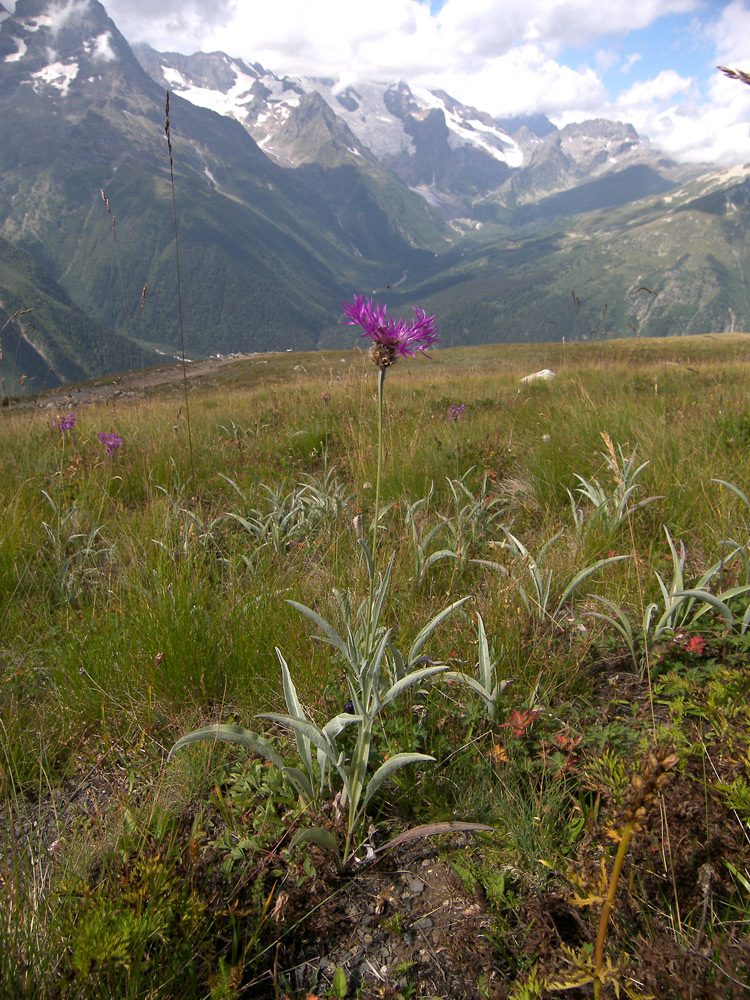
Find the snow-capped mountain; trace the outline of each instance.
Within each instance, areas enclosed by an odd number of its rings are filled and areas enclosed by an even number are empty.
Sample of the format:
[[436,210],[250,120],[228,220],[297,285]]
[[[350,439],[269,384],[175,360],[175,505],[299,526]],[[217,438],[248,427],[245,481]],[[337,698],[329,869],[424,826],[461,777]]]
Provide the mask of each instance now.
[[[195,104],[234,118],[246,129],[269,157],[290,168],[310,160],[300,143],[294,155],[284,135],[305,95],[318,94],[359,143],[349,151],[356,156],[364,148],[449,219],[471,216],[476,203],[488,198],[505,207],[529,204],[608,175],[622,174],[622,197],[627,200],[671,186],[689,173],[661,156],[626,123],[596,120],[559,129],[541,117],[498,122],[485,112],[463,105],[444,92],[412,87],[406,82],[364,82],[342,88],[333,79],[279,76],[256,62],[250,65],[221,53],[187,55],[160,53],[143,44],[134,50],[142,65],[154,80]],[[631,169],[636,166],[647,168],[639,174]]]
[[523,163],[523,154],[512,138],[487,114],[461,104],[442,92],[410,87],[405,81],[395,83],[369,82],[340,89],[332,79],[301,77],[280,77],[256,63],[250,66],[223,53],[185,55],[157,52],[146,45],[136,45],[133,51],[152,77],[193,103],[236,118],[273,155],[275,131],[286,121],[292,108],[297,107],[303,94],[317,92],[379,160],[386,161],[416,155],[415,126],[437,111],[445,121],[447,146],[451,149],[470,148],[483,152],[508,167],[517,168]]
[[[301,95],[279,140],[296,158],[298,149],[320,150],[306,166],[289,171],[267,155],[236,120],[192,104],[172,92],[170,111],[179,220],[186,237],[180,247],[186,347],[191,354],[317,346],[322,330],[337,327],[340,303],[355,290],[386,282],[416,258],[432,259],[447,243],[442,220],[389,169],[381,165],[315,93]],[[35,257],[65,292],[103,326],[123,329],[125,317],[112,241],[112,223],[100,194],[105,191],[115,216],[130,316],[139,315],[141,289],[149,287],[143,338],[167,352],[173,342],[175,293],[174,227],[171,221],[170,162],[165,137],[165,92],[144,70],[98,0],[19,0],[0,22],[0,236]]]
[[497,187],[524,163],[521,147],[487,114],[459,103],[443,92],[411,87],[406,83],[368,82],[340,89],[331,78],[281,77],[257,64],[250,65],[221,53],[186,55],[157,52],[143,44],[133,49],[144,68],[156,81],[195,104],[239,120],[267,155],[286,165],[297,166],[278,137],[306,94],[316,93],[380,163],[396,172],[412,189],[450,214],[456,198],[464,200]]

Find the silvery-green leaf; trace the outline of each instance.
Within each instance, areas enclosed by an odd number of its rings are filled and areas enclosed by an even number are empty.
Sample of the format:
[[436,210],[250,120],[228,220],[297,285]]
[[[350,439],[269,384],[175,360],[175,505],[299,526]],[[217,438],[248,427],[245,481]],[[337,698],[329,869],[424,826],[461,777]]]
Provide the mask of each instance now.
[[342,713],[332,719],[324,726],[322,731],[329,739],[334,740],[341,732],[345,727],[362,722],[362,716],[357,714],[347,713]]
[[[277,646],[275,650],[281,666],[283,688],[286,704],[290,717],[304,721],[308,721],[298,697],[288,666],[280,650]],[[309,738],[302,732],[296,730],[296,740],[300,756],[308,772],[312,773],[312,758]]]
[[407,665],[411,666],[419,655],[423,647],[432,634],[442,622],[456,610],[470,599],[468,596],[453,603],[442,611],[436,616],[420,631],[410,649],[408,658]]
[[293,767],[284,767],[283,771],[294,785],[298,793],[309,802],[312,803],[316,801],[316,796],[311,781],[307,774],[299,768]]
[[492,684],[492,676],[493,670],[488,641],[484,624],[481,615],[477,613],[477,629],[479,653],[478,658],[478,679],[480,684],[485,690],[489,691]]
[[673,579],[669,594],[673,594],[684,589],[683,571],[685,559],[685,551],[684,544],[680,541],[680,552],[678,553],[668,528],[664,526],[665,531],[672,556],[673,564]]
[[552,536],[543,546],[540,551],[538,556],[537,563],[543,562],[549,548],[561,538],[564,532],[561,529],[561,531]]
[[660,588],[665,606],[668,607],[671,601],[671,595],[659,572],[655,570],[655,575]]
[[372,625],[376,625],[380,620],[385,600],[389,586],[396,555],[392,555],[382,579],[377,589],[376,589],[372,606],[372,614],[371,621]]
[[258,522],[252,523],[249,520],[242,516],[233,512],[229,512],[227,516],[236,521],[250,534],[257,537],[259,536],[259,526]]
[[379,704],[379,686],[378,681],[381,674],[383,659],[390,635],[390,630],[383,634],[370,660],[365,666],[362,675],[361,683],[362,691],[362,709],[366,712],[377,711]]
[[451,550],[445,549],[430,554],[424,561],[420,575],[423,578],[432,565],[439,561],[449,558],[452,559],[457,559],[458,557],[457,553]]
[[472,564],[479,565],[493,570],[507,577],[507,569],[495,561],[477,558],[472,558],[468,561]]
[[420,669],[413,671],[405,677],[397,681],[385,694],[380,703],[380,708],[384,707],[410,687],[420,682],[428,677],[439,673],[443,673],[448,669],[446,665],[439,665]]
[[734,549],[724,556],[704,573],[693,589],[697,589],[701,590],[706,589],[708,585],[715,576],[723,571],[726,566],[741,552],[744,546],[735,545]]
[[341,864],[341,857],[338,845],[330,832],[322,828],[306,828],[297,832],[290,843],[290,851],[300,843],[311,842],[328,850],[335,854],[340,866]]
[[711,481],[724,486],[736,495],[745,505],[750,510],[750,500],[746,494],[737,486],[727,481],[718,478]]
[[292,729],[297,733],[304,735],[313,744],[324,752],[329,759],[333,759],[334,749],[321,730],[313,723],[309,721],[275,713],[260,713],[257,717],[271,720]]
[[[731,588],[716,595],[721,602],[725,603],[735,597],[743,595],[750,592],[750,586],[746,585]],[[704,602],[705,606],[695,613],[690,622],[694,622],[708,612],[711,608],[710,602]],[[697,586],[692,589],[705,593],[704,588]]]
[[654,612],[658,610],[658,606],[655,602],[651,602],[644,611],[643,618],[643,631],[645,636],[649,633],[652,619]]
[[368,783],[362,804],[363,811],[373,796],[388,777],[396,771],[410,764],[427,761],[435,761],[434,757],[428,755],[416,753],[397,753],[384,762],[373,775]]
[[349,651],[347,645],[329,623],[314,611],[306,606],[287,598],[286,602],[307,617],[317,626],[329,643],[337,648],[348,661],[349,658]]
[[230,478],[222,473],[218,473],[219,477],[225,480],[238,494],[244,503],[247,504],[248,500],[245,494],[235,481]]
[[361,547],[365,556],[368,569],[368,574],[371,585],[374,581],[375,577],[375,567],[373,558],[369,546],[364,538],[358,538],[357,541]]
[[458,671],[449,671],[444,674],[442,679],[448,681],[448,680],[463,684],[467,686],[483,700],[489,709],[494,708],[494,700],[492,692],[489,688],[484,687],[482,683],[469,675]]
[[674,595],[680,599],[696,599],[710,606],[719,613],[726,622],[727,626],[731,628],[734,623],[734,615],[726,604],[718,597],[707,591],[693,590],[686,590]]
[[281,770],[285,767],[283,759],[267,740],[257,734],[238,725],[224,724],[215,724],[194,731],[180,738],[172,747],[168,755],[168,759],[179,749],[191,743],[198,742],[210,742],[221,741],[240,745],[264,757]]
[[557,617],[566,601],[580,586],[586,580],[597,571],[606,565],[631,558],[627,553],[626,555],[614,556],[599,560],[577,574],[571,581],[566,588],[557,606],[554,617]]

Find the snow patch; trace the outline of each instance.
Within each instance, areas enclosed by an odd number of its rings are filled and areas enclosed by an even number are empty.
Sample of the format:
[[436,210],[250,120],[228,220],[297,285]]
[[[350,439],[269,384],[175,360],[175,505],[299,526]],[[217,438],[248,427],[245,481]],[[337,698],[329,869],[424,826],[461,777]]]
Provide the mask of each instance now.
[[420,196],[431,206],[437,208],[441,207],[442,203],[440,198],[435,195],[432,191],[426,188],[416,187],[410,187],[410,190],[414,193]]
[[234,82],[226,92],[211,89],[194,85],[178,71],[171,67],[161,66],[164,77],[181,97],[193,104],[236,119],[242,122],[248,117],[248,106],[254,102],[254,96],[251,89],[256,78],[234,69]]
[[478,147],[496,159],[512,167],[520,167],[523,162],[523,154],[515,142],[497,127],[489,125],[477,119],[464,118],[449,109],[442,100],[430,91],[420,88],[412,88],[413,95],[420,103],[428,108],[441,110],[444,115],[447,127],[452,134],[449,138],[449,145],[453,148],[465,145]]
[[41,82],[60,90],[62,97],[67,95],[70,85],[76,77],[78,73],[79,67],[77,62],[66,64],[59,62],[54,62],[32,74],[32,77],[41,81]]
[[27,46],[24,40],[19,38],[12,39],[16,42],[19,47],[17,51],[5,57],[5,62],[19,62],[27,52]]
[[185,88],[189,87],[189,84],[185,77],[176,69],[169,66],[161,65],[162,74],[165,80],[173,89],[179,88]]
[[53,23],[52,18],[48,15],[41,15],[37,17],[27,18],[20,21],[20,22],[27,31],[34,32],[43,27],[51,27]]

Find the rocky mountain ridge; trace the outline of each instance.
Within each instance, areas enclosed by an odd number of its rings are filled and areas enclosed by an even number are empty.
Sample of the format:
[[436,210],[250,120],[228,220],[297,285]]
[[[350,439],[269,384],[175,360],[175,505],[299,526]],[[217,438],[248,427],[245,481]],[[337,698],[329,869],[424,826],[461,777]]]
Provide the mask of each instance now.
[[280,76],[256,63],[249,65],[220,52],[186,55],[158,52],[143,43],[134,47],[135,55],[154,80],[195,104],[239,120],[268,155],[289,168],[306,161],[291,154],[282,137],[296,115],[305,95],[318,94],[357,139],[384,166],[394,171],[405,183],[448,218],[470,215],[474,201],[489,197],[506,206],[524,205],[608,174],[616,174],[637,165],[647,166],[668,186],[696,171],[682,168],[658,153],[628,124],[603,120],[572,124],[558,131],[547,119],[515,119],[505,125],[479,110],[462,104],[443,92],[411,87],[406,81],[361,83],[340,89],[333,79]]

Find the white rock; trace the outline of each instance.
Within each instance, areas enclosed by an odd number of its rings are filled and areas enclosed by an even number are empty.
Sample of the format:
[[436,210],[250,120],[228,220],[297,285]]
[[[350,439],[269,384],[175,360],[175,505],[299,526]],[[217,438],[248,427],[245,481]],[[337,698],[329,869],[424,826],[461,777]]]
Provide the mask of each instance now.
[[535,373],[526,376],[520,379],[520,382],[524,383],[528,383],[536,381],[551,381],[557,377],[553,371],[549,369],[543,369]]

